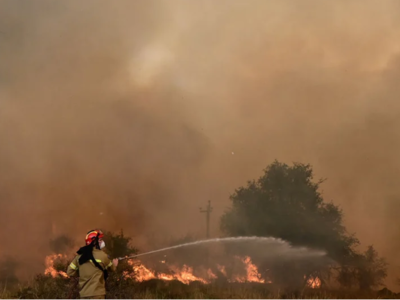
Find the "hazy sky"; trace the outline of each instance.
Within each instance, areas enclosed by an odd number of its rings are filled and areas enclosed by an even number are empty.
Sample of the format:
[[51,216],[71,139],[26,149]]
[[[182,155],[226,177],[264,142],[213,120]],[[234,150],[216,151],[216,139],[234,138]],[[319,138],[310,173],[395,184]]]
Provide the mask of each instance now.
[[[341,0],[331,1],[210,0],[194,1],[175,0],[111,1],[90,0],[46,1],[0,0],[0,214],[2,253],[19,253],[23,256],[41,257],[48,248],[48,239],[52,233],[68,233],[78,238],[94,227],[101,226],[111,230],[122,228],[135,237],[137,244],[144,245],[154,234],[173,235],[204,231],[205,216],[197,210],[210,199],[215,208],[212,217],[212,235],[218,235],[218,218],[229,205],[228,197],[236,188],[261,175],[264,168],[275,159],[288,163],[295,161],[313,164],[317,177],[329,178],[323,185],[324,197],[343,207],[347,228],[359,237],[363,246],[371,244],[392,263],[391,274],[400,273],[399,249],[400,177],[400,86],[397,82],[400,74],[400,1]],[[27,255],[23,248],[34,244]]]

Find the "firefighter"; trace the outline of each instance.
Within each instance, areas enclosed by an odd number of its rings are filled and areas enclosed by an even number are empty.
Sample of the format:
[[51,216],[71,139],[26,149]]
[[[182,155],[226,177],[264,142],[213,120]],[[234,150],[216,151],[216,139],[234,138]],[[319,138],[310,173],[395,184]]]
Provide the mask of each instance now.
[[67,274],[71,277],[79,276],[79,281],[80,299],[104,299],[106,294],[105,283],[108,276],[108,270],[115,271],[118,264],[118,258],[111,261],[107,254],[102,250],[105,246],[105,243],[103,239],[104,235],[101,230],[96,229],[88,232],[85,240],[86,246],[80,248],[77,252],[77,254],[68,267]]

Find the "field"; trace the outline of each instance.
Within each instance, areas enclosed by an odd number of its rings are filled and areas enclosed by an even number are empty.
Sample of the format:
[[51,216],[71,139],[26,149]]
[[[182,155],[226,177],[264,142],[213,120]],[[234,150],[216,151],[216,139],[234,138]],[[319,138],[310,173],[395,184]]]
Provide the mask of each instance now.
[[[225,272],[225,267],[221,268],[221,273],[216,274],[225,276],[217,276],[210,270],[204,273],[211,277],[196,276],[192,268],[181,268],[161,262],[161,266],[166,267],[165,272],[155,271],[147,267],[140,261],[129,260],[120,263],[117,273],[111,273],[107,283],[107,298],[112,299],[267,299],[355,299],[359,298],[366,299],[398,299],[400,295],[383,288],[379,291],[339,288],[335,289],[327,285],[315,284],[308,281],[295,287],[288,277],[284,276],[280,284],[261,278],[257,268],[248,257],[236,260],[243,265],[244,273],[228,276]],[[79,298],[77,283],[77,278],[69,278],[65,273],[69,260],[66,255],[54,254],[46,257],[44,271],[33,278],[28,282],[18,282],[17,278],[7,280],[0,284],[0,297],[12,299],[75,299]],[[122,248],[126,249],[126,244]],[[167,268],[171,272],[166,272]]]
[[[114,276],[111,276],[107,283],[107,287],[108,291],[107,298],[112,299],[198,299],[259,299],[263,298],[274,299],[355,299],[359,298],[370,299],[395,299],[399,298],[399,294],[392,293],[388,290],[384,289],[378,292],[374,291],[339,290],[317,289],[301,289],[295,290],[281,289],[268,284],[252,283],[229,283],[217,282],[210,284],[205,284],[198,282],[192,282],[188,284],[184,284],[178,281],[166,281],[155,279],[143,282],[136,282],[132,280],[120,280]],[[2,299],[6,298],[43,299],[48,299],[79,298],[78,291],[74,280],[60,277],[54,278],[48,275],[39,275],[29,283],[2,288],[0,295]]]

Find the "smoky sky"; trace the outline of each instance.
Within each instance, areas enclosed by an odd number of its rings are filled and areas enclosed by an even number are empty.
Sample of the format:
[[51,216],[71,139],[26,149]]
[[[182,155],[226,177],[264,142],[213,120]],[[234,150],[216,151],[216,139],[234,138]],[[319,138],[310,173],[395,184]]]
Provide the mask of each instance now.
[[[347,229],[359,237],[363,247],[372,243],[391,264],[391,279],[398,273],[400,190],[398,182],[400,171],[399,115],[400,35],[400,5],[398,1],[285,1],[205,0],[193,2],[177,0],[161,1],[44,1],[0,0],[0,196],[1,252],[39,260],[48,249],[48,238],[56,234],[67,233],[78,239],[94,227],[128,231],[138,245],[143,245],[154,236],[178,236],[190,232],[204,232],[205,216],[197,209],[212,200],[212,235],[218,235],[218,218],[229,205],[229,194],[248,180],[258,178],[265,167],[275,159],[288,163],[299,162],[312,164],[317,178],[328,178],[322,187],[324,200],[332,201],[343,209]],[[35,245],[27,253],[26,245]]]

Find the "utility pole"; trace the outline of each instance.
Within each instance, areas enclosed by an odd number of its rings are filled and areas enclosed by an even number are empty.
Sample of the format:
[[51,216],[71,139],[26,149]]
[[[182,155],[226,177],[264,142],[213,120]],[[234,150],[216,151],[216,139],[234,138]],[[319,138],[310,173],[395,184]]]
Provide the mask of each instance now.
[[211,206],[211,202],[209,199],[208,204],[206,209],[199,208],[201,213],[206,213],[206,235],[207,239],[209,238],[209,234],[210,224],[209,226],[210,220],[210,215],[212,211],[213,208]]

